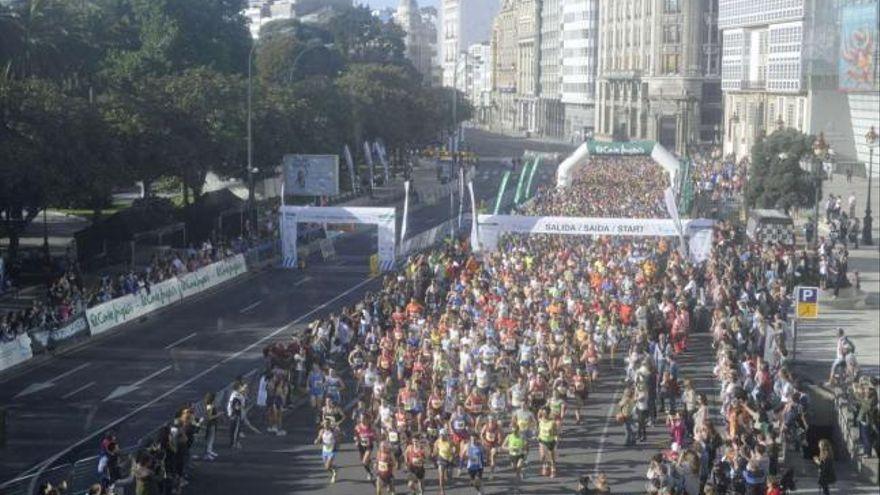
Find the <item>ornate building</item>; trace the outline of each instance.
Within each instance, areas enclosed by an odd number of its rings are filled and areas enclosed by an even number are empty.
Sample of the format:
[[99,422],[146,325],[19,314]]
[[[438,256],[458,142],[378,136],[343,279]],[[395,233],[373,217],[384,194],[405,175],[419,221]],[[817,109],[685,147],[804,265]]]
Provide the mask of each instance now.
[[688,144],[714,141],[719,133],[718,124],[721,120],[720,55],[716,21],[718,0],[599,0],[599,57],[596,120],[596,136],[600,139],[653,139],[680,154],[686,153]]

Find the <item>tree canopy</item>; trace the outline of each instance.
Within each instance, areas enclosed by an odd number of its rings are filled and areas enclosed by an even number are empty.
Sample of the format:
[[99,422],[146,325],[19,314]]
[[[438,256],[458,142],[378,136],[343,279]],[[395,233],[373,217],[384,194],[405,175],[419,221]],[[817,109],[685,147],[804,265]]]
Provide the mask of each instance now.
[[787,211],[794,207],[804,208],[813,206],[815,201],[815,186],[810,173],[802,169],[800,165],[801,159],[813,160],[812,144],[815,138],[802,133],[794,129],[783,129],[758,140],[752,148],[750,173],[746,193],[746,199],[751,206],[762,208],[777,208]]
[[33,0],[0,4],[0,215],[3,236],[16,238],[38,211],[47,206],[78,206],[99,210],[107,206],[114,189],[141,180],[146,186],[166,178],[176,179],[195,200],[209,171],[224,177],[244,177],[247,173],[247,124],[248,64],[253,55],[253,117],[254,165],[271,174],[285,153],[338,154],[346,142],[359,151],[358,141],[382,139],[390,151],[435,140],[440,131],[452,128],[451,98],[459,98],[459,121],[468,119],[470,108],[456,92],[426,86],[404,55],[403,33],[396,25],[378,20],[364,6],[341,9],[324,24],[304,24],[292,19],[263,25],[260,40],[252,40],[245,16],[246,0]]

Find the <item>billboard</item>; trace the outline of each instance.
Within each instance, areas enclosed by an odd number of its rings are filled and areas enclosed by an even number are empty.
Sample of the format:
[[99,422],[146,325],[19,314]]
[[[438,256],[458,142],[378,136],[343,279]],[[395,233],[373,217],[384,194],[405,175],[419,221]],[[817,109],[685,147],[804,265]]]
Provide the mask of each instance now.
[[285,193],[289,195],[316,196],[333,196],[339,194],[339,159],[337,155],[306,155],[290,154],[284,156],[282,160],[285,184]]
[[880,90],[880,77],[878,77],[878,3],[876,1],[847,5],[841,9],[840,36],[840,49],[838,65],[839,89],[845,91],[875,91]]

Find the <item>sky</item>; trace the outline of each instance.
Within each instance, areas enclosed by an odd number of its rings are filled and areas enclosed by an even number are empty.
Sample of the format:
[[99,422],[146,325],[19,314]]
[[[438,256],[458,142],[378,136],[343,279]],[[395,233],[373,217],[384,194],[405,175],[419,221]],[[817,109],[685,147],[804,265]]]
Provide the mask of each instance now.
[[[365,2],[369,4],[373,8],[379,8],[392,7],[396,8],[399,3],[399,0],[358,0],[358,2]],[[430,6],[439,7],[439,0],[418,0],[419,7]]]

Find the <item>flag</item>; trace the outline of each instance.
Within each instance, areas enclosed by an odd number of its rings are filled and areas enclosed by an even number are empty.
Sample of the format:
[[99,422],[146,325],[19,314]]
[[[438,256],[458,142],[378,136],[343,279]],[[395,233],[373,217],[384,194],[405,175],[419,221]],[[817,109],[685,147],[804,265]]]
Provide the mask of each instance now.
[[405,195],[403,209],[403,215],[401,229],[400,239],[401,245],[406,237],[408,221],[409,200],[410,196],[410,182],[408,179],[404,184]]
[[389,166],[384,148],[377,140],[374,144],[374,149],[380,161],[383,166],[383,171],[384,181],[385,185],[388,185],[390,181]]
[[371,148],[368,141],[364,141],[364,151],[369,171],[369,176],[371,192],[374,187],[375,187],[374,176],[373,160]]
[[533,161],[532,169],[531,169],[522,200],[525,200],[529,197],[533,180],[537,170],[541,163],[542,157],[536,157]]
[[349,146],[346,144],[344,147],[344,155],[349,171],[350,179],[352,186],[352,191],[357,193],[358,189],[358,185],[356,179],[355,168],[353,160]]
[[503,198],[507,185],[511,172],[508,170],[506,170],[502,178],[495,204],[494,210],[494,214],[499,214]]

